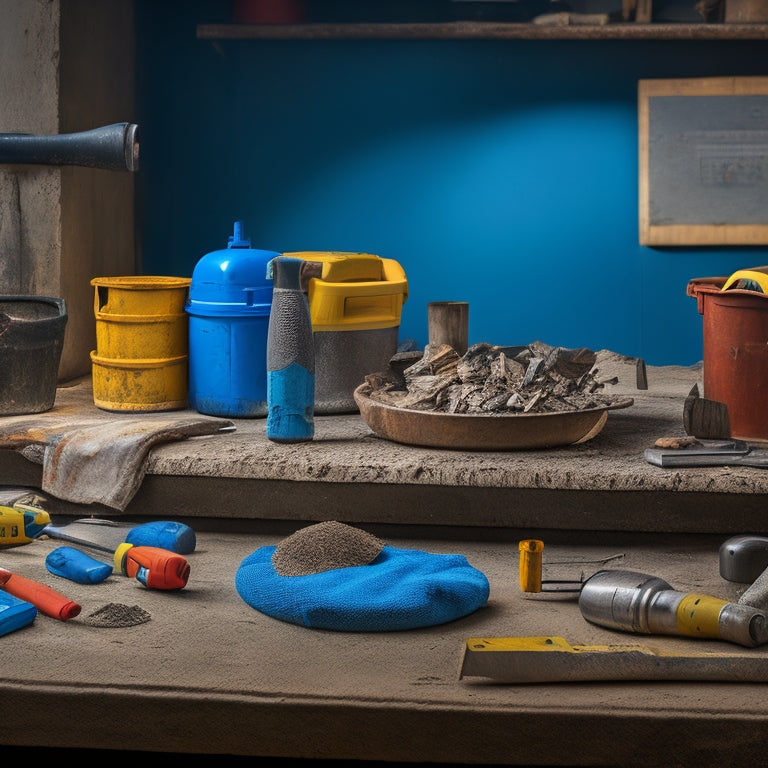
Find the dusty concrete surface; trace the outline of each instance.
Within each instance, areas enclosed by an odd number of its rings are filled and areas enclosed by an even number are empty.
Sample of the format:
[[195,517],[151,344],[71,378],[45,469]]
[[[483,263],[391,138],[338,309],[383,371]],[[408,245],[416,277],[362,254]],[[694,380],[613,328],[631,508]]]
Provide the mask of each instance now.
[[[278,544],[286,532],[265,526],[263,533],[199,532],[187,587],[174,594],[147,589],[127,577],[113,575],[99,585],[81,585],[53,576],[44,569],[44,557],[62,542],[44,538],[1,553],[0,564],[11,571],[44,582],[82,604],[82,614],[64,623],[40,614],[31,625],[1,638],[7,664],[0,685],[4,709],[4,744],[307,758],[553,766],[742,766],[764,764],[768,704],[763,683],[635,682],[493,685],[478,679],[459,679],[458,671],[467,638],[560,635],[573,644],[639,644],[674,653],[721,652],[764,658],[767,652],[716,641],[619,633],[585,622],[574,600],[521,595],[517,579],[517,540],[505,542],[414,537],[379,527],[388,545],[429,552],[462,554],[490,580],[489,602],[471,615],[443,625],[392,633],[354,633],[317,630],[279,621],[248,607],[233,587],[238,564],[259,547]],[[545,577],[561,578],[602,567],[634,569],[664,578],[676,588],[736,600],[743,587],[720,579],[717,566],[718,536],[604,536],[602,541],[570,535],[546,539]],[[87,616],[109,602],[142,608],[152,616],[148,623],[122,629],[90,627]],[[44,713],[44,728],[32,724],[33,713]],[[621,554],[604,567],[593,561]]]
[[[45,556],[61,543],[44,537],[0,553],[0,566],[51,586],[82,605],[82,614],[64,623],[40,614],[32,625],[1,637],[6,656],[13,661],[0,682],[6,745],[340,760],[552,766],[738,766],[762,764],[767,746],[768,700],[760,683],[627,682],[494,685],[457,675],[467,638],[558,635],[575,644],[640,644],[675,653],[723,652],[763,659],[768,652],[716,641],[621,633],[587,623],[572,599],[523,596],[518,585],[518,543],[521,538],[544,538],[545,578],[570,578],[602,568],[596,561],[620,554],[605,567],[637,570],[663,578],[675,588],[735,601],[745,587],[720,578],[717,551],[727,536],[763,530],[768,477],[764,470],[733,467],[668,471],[648,464],[641,453],[660,436],[683,436],[682,403],[701,372],[695,369],[649,369],[649,391],[635,394],[635,406],[611,414],[601,434],[585,444],[544,451],[473,453],[405,447],[374,436],[357,414],[317,418],[315,441],[291,446],[273,444],[264,436],[264,419],[237,421],[235,432],[158,445],[150,451],[144,483],[122,516],[127,521],[176,518],[189,522],[199,534],[187,588],[171,593],[146,589],[132,579],[114,575],[99,585],[83,585],[53,576],[44,567]],[[280,621],[250,608],[233,588],[236,570],[245,557],[316,520],[339,520],[357,525],[397,547],[463,555],[489,578],[488,604],[464,618],[438,626],[393,633],[352,633],[317,630]],[[32,420],[37,427],[121,418],[93,408],[89,381],[59,390],[55,409]],[[42,466],[12,447],[0,451],[0,483],[39,486]],[[150,622],[121,629],[90,626],[88,614],[109,603],[137,606],[151,615]],[[58,523],[82,514],[118,515],[51,499],[50,510]],[[30,727],[30,713],[47,713],[44,728]]]
[[[643,452],[662,436],[684,436],[683,405],[692,385],[700,383],[701,367],[648,367],[648,390],[626,390],[635,399],[632,407],[610,412],[602,432],[586,443],[543,450],[472,452],[404,446],[376,436],[358,414],[317,416],[314,441],[289,445],[273,443],[265,437],[265,419],[236,419],[234,432],[156,445],[149,455],[141,488],[125,510],[125,515],[231,519],[239,522],[337,519],[352,523],[566,530],[731,533],[766,531],[765,507],[768,490],[768,471],[746,467],[666,469],[650,465]],[[88,378],[73,386],[59,388],[54,409],[33,419],[35,425],[112,421],[137,415],[104,412],[94,407]],[[41,466],[15,450],[0,450],[0,483],[41,486]],[[56,510],[62,514],[114,513],[97,507],[77,509],[66,503]],[[199,415],[192,411],[178,411],[178,419]],[[0,418],[0,431],[6,431],[13,422]]]

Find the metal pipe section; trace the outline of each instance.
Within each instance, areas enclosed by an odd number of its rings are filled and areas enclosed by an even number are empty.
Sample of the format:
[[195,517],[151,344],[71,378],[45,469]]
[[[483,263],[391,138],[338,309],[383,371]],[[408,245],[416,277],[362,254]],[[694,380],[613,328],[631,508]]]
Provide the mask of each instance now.
[[138,125],[130,123],[119,123],[86,131],[48,136],[13,133],[0,133],[0,164],[15,164],[68,165],[120,171],[138,171],[139,164]]

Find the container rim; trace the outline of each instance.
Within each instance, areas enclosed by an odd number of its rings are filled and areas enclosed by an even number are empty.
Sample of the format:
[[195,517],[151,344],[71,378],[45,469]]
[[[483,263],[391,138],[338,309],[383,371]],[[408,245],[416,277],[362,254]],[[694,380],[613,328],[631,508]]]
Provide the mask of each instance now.
[[121,287],[142,290],[154,290],[160,288],[188,288],[191,284],[192,279],[188,278],[169,276],[159,276],[140,275],[136,276],[97,277],[90,280],[90,284],[93,286]]

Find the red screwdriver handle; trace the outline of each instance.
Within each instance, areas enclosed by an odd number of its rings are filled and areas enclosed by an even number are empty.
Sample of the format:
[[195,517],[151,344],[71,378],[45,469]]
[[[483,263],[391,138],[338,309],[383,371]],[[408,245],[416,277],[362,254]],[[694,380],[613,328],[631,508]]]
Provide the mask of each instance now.
[[123,574],[136,579],[148,588],[164,590],[176,590],[185,587],[188,581],[190,570],[189,562],[183,556],[162,548],[147,546],[135,546],[125,542],[115,551],[114,560],[116,566]]
[[0,567],[0,585],[6,592],[18,598],[34,605],[43,613],[51,617],[65,621],[78,615],[82,609],[80,605],[47,586],[4,569]]

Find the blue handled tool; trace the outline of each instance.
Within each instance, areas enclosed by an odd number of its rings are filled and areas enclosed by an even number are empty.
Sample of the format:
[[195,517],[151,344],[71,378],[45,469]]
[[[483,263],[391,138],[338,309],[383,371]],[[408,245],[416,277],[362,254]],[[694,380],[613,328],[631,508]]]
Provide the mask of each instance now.
[[83,552],[74,548],[66,546],[61,546],[49,553],[45,561],[46,569],[54,575],[84,584],[93,584],[102,582],[113,573],[113,565],[95,559]]
[[84,518],[61,525],[47,524],[42,532],[50,537],[112,553],[122,544],[127,543],[136,546],[149,546],[167,550],[176,554],[188,554],[195,551],[196,543],[196,536],[193,529],[184,523],[172,521],[154,521],[137,525],[123,524],[110,520],[95,518]]
[[93,547],[112,553],[123,543],[161,548],[177,554],[188,554],[194,551],[196,546],[196,536],[193,529],[183,523],[172,521],[154,521],[142,524],[130,524],[95,518],[85,518],[61,525],[52,524],[49,513],[42,509],[46,499],[30,489],[0,488],[0,547],[26,544],[43,535]]

